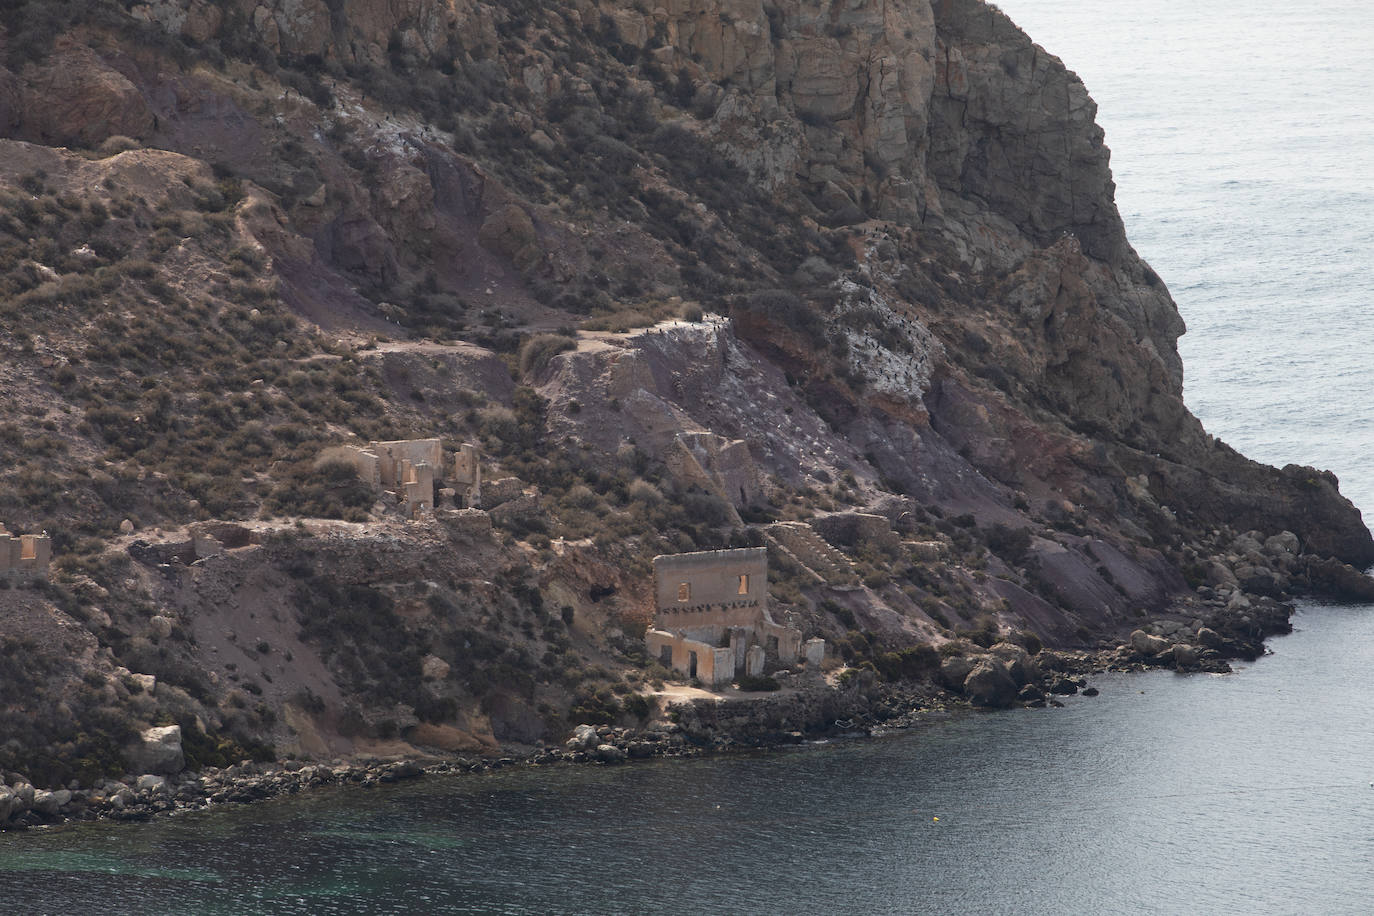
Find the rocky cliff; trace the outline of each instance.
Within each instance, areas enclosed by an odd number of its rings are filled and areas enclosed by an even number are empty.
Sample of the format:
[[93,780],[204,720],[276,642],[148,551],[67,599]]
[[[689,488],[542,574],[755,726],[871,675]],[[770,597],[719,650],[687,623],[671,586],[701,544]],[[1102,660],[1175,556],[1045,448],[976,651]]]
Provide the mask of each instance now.
[[[28,3],[0,13],[0,342],[8,397],[0,408],[0,518],[13,530],[48,530],[58,555],[49,586],[0,592],[8,680],[5,721],[31,721],[0,759],[56,778],[121,768],[141,728],[179,723],[200,763],[251,751],[319,756],[384,747],[484,748],[556,738],[569,721],[633,719],[657,670],[638,648],[648,613],[648,559],[657,554],[747,544],[770,546],[775,612],[830,640],[838,660],[858,666],[925,642],[957,654],[1000,633],[1059,646],[1111,644],[1146,618],[1243,608],[1249,594],[1357,584],[1374,542],[1330,473],[1256,465],[1206,434],[1182,403],[1181,319],[1164,284],[1127,243],[1095,107],[1078,78],[983,0],[662,0],[658,3],[443,0],[270,0]],[[480,442],[503,505],[418,522],[314,456],[328,445],[407,437]],[[196,534],[232,521],[228,553],[198,556]]]

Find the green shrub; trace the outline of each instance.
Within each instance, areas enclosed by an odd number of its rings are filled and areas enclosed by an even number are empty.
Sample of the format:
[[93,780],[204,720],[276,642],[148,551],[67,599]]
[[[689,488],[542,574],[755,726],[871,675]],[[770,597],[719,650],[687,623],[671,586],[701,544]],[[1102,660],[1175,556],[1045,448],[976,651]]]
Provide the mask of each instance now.
[[540,334],[529,338],[520,346],[518,360],[521,377],[531,381],[542,374],[554,356],[576,348],[576,342],[565,336],[554,334]]
[[1010,564],[1019,566],[1024,563],[1031,544],[1031,534],[1026,528],[1010,528],[1000,522],[983,531],[984,538],[990,551],[997,556]]
[[875,658],[874,663],[880,675],[887,681],[908,680],[925,680],[931,678],[940,668],[940,654],[930,645],[922,643],[896,651],[884,653]]

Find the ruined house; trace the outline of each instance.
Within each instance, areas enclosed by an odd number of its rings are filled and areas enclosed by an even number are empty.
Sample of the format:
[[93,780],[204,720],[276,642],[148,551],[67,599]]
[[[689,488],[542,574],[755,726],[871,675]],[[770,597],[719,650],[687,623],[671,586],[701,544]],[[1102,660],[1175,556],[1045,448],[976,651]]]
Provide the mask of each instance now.
[[[698,552],[654,558],[656,611],[653,626],[645,636],[651,657],[714,688],[729,685],[738,674],[761,676],[767,663],[791,664],[797,661],[803,650],[800,630],[775,623],[767,609],[767,550],[762,547]],[[805,648],[808,662],[820,663],[824,648],[823,640],[809,640]]]
[[47,580],[49,563],[51,559],[51,541],[46,533],[41,534],[11,535],[5,527],[0,526],[0,579],[16,582],[35,580]]
[[481,508],[482,501],[481,488],[481,473],[480,454],[477,446],[471,443],[463,443],[454,457],[454,467],[451,485],[455,490],[455,502],[463,508]]
[[316,462],[341,461],[351,465],[361,479],[377,488],[393,491],[401,499],[403,512],[412,518],[421,512],[432,510],[434,505],[434,482],[436,470],[441,467],[443,458],[441,442],[437,439],[373,441],[365,447],[349,445],[328,448],[321,453]]
[[[417,439],[413,440],[373,441],[366,446],[346,445],[327,448],[317,457],[317,465],[331,461],[340,461],[352,466],[360,478],[378,489],[394,492],[401,500],[403,512],[410,518],[435,508],[436,479],[442,479],[444,464],[443,450],[440,439]],[[480,503],[481,470],[479,453],[475,445],[464,443],[455,457],[453,467],[456,502],[467,507],[477,507]]]

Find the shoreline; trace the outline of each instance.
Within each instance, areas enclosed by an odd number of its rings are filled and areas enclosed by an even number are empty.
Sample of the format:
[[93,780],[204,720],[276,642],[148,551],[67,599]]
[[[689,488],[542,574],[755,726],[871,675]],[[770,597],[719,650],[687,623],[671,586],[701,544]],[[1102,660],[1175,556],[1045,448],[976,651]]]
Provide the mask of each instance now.
[[[1099,674],[1170,668],[1181,673],[1231,671],[1228,659],[1254,660],[1267,651],[1263,640],[1290,632],[1294,605],[1256,596],[1246,607],[1217,609],[1184,625],[1178,620],[1202,609],[1185,600],[1172,614],[1153,619],[1112,649],[1068,651],[1044,649],[1032,654],[1004,642],[986,648],[986,655],[946,657],[931,682],[880,682],[875,669],[859,668],[839,686],[810,684],[780,695],[768,694],[722,703],[717,697],[680,700],[666,707],[665,720],[641,728],[579,725],[562,747],[550,746],[494,757],[417,757],[387,760],[250,762],[168,777],[141,775],[74,790],[40,790],[24,783],[0,788],[0,832],[59,827],[102,820],[131,821],[253,803],[329,786],[371,787],[413,779],[483,773],[512,767],[614,765],[635,760],[684,758],[781,749],[817,740],[875,738],[911,730],[984,708],[1039,708],[1065,705],[1056,697],[1075,694],[1097,696],[1087,679]],[[948,672],[989,666],[996,658],[1007,671],[1021,670],[1026,683],[1018,686],[1014,702],[988,703],[940,682]],[[1208,631],[1220,639],[1215,647],[1198,646],[1198,633]],[[1172,632],[1179,641],[1149,633],[1147,629]]]

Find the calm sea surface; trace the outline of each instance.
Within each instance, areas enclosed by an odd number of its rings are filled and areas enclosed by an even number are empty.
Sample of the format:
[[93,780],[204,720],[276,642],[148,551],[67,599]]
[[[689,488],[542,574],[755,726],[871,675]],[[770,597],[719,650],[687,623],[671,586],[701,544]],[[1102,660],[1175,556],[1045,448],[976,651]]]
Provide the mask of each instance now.
[[508,913],[880,913],[1057,914],[1090,913],[1368,913],[1374,896],[1374,731],[1370,726],[1369,673],[1374,667],[1374,616],[1366,608],[1305,607],[1296,634],[1274,641],[1274,654],[1230,676],[1122,675],[1101,677],[1102,697],[1070,699],[1065,709],[972,714],[897,737],[826,744],[749,757],[513,771],[364,790],[330,791],[243,808],[129,825],[102,824],[0,837],[0,909],[7,913]]
[[[1071,700],[1066,709],[971,715],[903,736],[732,759],[511,772],[362,791],[328,792],[208,815],[0,836],[0,913],[972,913],[1369,913],[1374,904],[1374,608],[1308,606],[1297,616],[1298,633],[1272,642],[1274,654],[1228,677],[1156,674],[1101,678],[1102,697]],[[1374,508],[1374,360],[1374,98],[1374,10],[1353,0],[1296,3],[1180,0],[999,0],[999,5],[1081,75],[1099,103],[1130,237],[1169,285],[1191,329],[1183,341],[1189,403],[1214,433],[1256,458],[1331,467],[1357,505]]]

